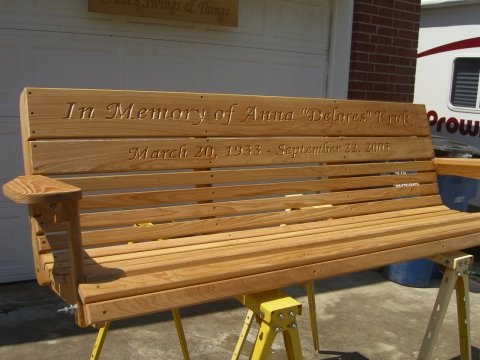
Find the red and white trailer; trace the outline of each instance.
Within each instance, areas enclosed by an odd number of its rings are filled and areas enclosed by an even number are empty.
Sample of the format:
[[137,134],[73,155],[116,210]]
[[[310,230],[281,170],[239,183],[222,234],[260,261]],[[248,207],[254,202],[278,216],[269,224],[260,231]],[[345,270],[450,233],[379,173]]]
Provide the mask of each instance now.
[[[432,134],[446,138],[450,144],[464,144],[480,149],[480,1],[430,0],[422,0],[422,9],[419,39],[414,102],[426,104]],[[473,148],[465,147],[466,152],[474,152]]]
[[[437,156],[458,157],[480,157],[480,1],[430,0],[422,0],[421,19],[419,35],[414,101],[426,104],[427,111]],[[480,181],[452,176],[439,177],[439,186],[443,202],[450,207],[465,211],[480,211]]]

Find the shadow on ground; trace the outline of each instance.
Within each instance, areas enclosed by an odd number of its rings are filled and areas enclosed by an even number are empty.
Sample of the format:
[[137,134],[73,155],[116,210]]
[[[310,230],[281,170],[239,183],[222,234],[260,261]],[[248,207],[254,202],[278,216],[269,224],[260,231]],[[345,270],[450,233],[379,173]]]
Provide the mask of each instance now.
[[357,352],[342,352],[323,350],[319,353],[327,357],[322,358],[325,360],[369,360],[368,358]]
[[[19,336],[0,337],[0,346],[39,341],[49,338],[48,331],[40,331],[34,324],[43,324],[48,323],[48,329],[55,331],[63,336],[71,336],[89,333],[97,333],[95,329],[90,328],[82,329],[75,326],[73,317],[65,314],[58,314],[57,310],[67,305],[48,288],[38,286],[33,280],[15,283],[0,285],[0,333],[15,328],[17,334],[23,334]],[[385,281],[377,272],[371,272],[367,271],[324,280],[315,283],[315,293],[317,294],[369,285]],[[241,306],[236,300],[228,299],[205,304],[192,306],[181,309],[181,318],[187,318],[240,308]],[[170,310],[158,313],[114,322],[114,328],[124,328],[171,321],[172,317]],[[306,296],[305,286],[292,286],[285,291],[293,297]]]
[[[480,349],[475,347],[472,347],[472,360],[480,360]],[[460,354],[459,356],[455,357],[449,360],[461,360]]]

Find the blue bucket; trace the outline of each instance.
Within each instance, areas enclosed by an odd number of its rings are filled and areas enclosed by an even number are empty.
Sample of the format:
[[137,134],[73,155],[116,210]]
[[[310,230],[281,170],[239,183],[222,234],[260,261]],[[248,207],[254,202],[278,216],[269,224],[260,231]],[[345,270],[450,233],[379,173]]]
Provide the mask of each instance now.
[[440,175],[437,179],[440,194],[443,204],[454,210],[464,211],[468,210],[470,200],[476,196],[479,185],[479,180],[450,175]]
[[435,263],[428,259],[419,259],[391,265],[384,267],[384,276],[388,279],[399,284],[412,287],[428,287],[432,278],[433,272],[435,268]]

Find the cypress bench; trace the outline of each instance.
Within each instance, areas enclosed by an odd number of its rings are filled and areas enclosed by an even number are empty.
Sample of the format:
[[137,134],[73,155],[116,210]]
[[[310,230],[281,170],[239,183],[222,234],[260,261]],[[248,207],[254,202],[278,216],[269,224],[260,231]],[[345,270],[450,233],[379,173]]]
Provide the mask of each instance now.
[[64,301],[75,306],[76,322],[82,327],[286,286],[480,245],[480,214],[457,212],[442,205],[436,182],[437,174],[455,174],[479,178],[479,161],[468,159],[435,159],[424,105],[321,99],[208,94],[101,90],[26,88],[21,95],[20,112],[25,174],[3,185],[4,195],[18,203],[28,204],[36,274],[39,284],[50,286]]

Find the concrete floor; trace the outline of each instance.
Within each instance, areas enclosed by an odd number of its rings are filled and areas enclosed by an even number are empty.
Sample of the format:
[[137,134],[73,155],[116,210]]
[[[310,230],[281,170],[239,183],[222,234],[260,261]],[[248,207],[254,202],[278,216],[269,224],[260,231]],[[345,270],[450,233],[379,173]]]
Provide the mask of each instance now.
[[[302,287],[288,288],[288,292],[304,304],[303,314],[299,318],[299,327],[304,359],[391,360],[415,359],[418,353],[437,292],[439,281],[435,282],[428,288],[413,288],[399,285],[384,279],[380,271],[368,271],[316,282],[317,312],[321,349],[320,353],[314,352],[311,339],[305,291]],[[94,329],[82,329],[75,326],[71,316],[56,313],[63,305],[49,289],[38,287],[33,281],[13,284],[0,285],[0,359],[6,360],[15,359],[88,359],[96,336]],[[143,359],[183,359],[181,354],[170,312],[113,323],[105,343],[101,358],[118,360]],[[192,359],[230,359],[247,311],[232,300],[182,309],[183,322]],[[455,297],[453,297],[440,335],[440,339],[435,351],[434,359],[457,359],[459,354],[456,317]],[[480,282],[471,281],[471,294],[472,340],[474,359],[480,359]],[[278,336],[269,359],[286,359],[282,338]],[[241,359],[246,359],[255,337],[257,326],[253,326]]]

